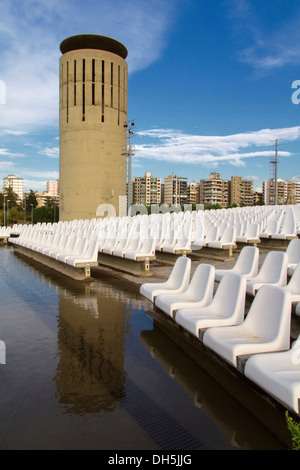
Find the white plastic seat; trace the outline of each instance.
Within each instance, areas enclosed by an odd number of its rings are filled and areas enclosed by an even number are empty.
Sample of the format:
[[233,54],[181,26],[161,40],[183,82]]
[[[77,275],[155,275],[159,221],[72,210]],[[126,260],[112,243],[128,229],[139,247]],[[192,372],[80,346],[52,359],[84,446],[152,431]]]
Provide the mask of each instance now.
[[85,239],[83,239],[79,236],[71,236],[67,244],[65,242],[64,244],[59,246],[60,247],[56,250],[51,252],[49,256],[64,263],[66,263],[66,261],[68,257],[78,255],[81,250],[82,252],[82,244],[85,243]]
[[203,334],[203,342],[205,345],[237,368],[237,357],[241,355],[249,355],[258,353],[280,351],[289,349],[290,341],[291,311],[291,294],[287,290],[271,285],[265,285],[260,288],[254,299],[244,322],[236,326],[218,327],[210,328]]
[[194,230],[192,233],[191,249],[193,250],[197,250],[201,249],[204,245],[204,218],[203,214],[199,214],[198,211],[195,216],[195,220],[194,225],[195,225]]
[[208,244],[208,243],[219,240],[219,235],[220,231],[219,227],[211,226],[213,227],[210,227],[205,237],[204,242],[204,246],[207,246]]
[[285,289],[289,290],[291,294],[291,299],[292,303],[300,302],[300,263],[299,261],[296,268]]
[[236,237],[236,241],[239,242],[246,243],[250,241],[254,241],[259,240],[259,228],[258,224],[252,223],[246,228],[246,230],[243,236],[240,236]]
[[138,251],[141,245],[142,241],[140,238],[131,238],[133,239],[129,239],[127,244],[122,248],[116,248],[111,251],[112,256],[122,257],[121,258],[125,257],[126,252]]
[[92,239],[86,246],[86,250],[82,252],[82,255],[77,257],[76,256],[67,258],[66,263],[74,267],[79,267],[84,266],[87,264],[93,265],[97,265],[98,263],[98,243],[97,239]]
[[208,242],[207,246],[211,248],[217,248],[221,249],[226,246],[232,246],[236,244],[236,229],[233,227],[226,227],[219,240]]
[[148,239],[144,239],[139,247],[135,250],[129,250],[125,251],[124,258],[129,259],[138,260],[139,258],[143,258],[148,257],[152,260],[155,256],[155,243],[156,243],[155,239],[151,239],[149,237]]
[[299,415],[300,413],[299,405],[300,395],[300,335],[297,340],[288,351],[265,354],[256,354],[252,356],[247,360],[244,371],[245,375],[252,381],[287,408]]
[[[88,248],[89,243],[88,239],[84,238],[80,238],[76,248],[75,248],[73,253],[70,253],[70,255],[66,255],[65,258],[63,262],[67,264],[71,264],[75,259],[75,261],[80,258],[85,257],[85,254]],[[59,257],[59,260],[62,261],[61,257]]]
[[274,234],[275,234],[279,232],[280,225],[280,221],[278,220],[271,220],[267,225],[264,231],[259,233],[260,238],[269,238]]
[[168,292],[177,293],[183,292],[188,287],[190,279],[191,265],[191,259],[187,257],[179,257],[176,261],[174,265],[167,281],[159,283],[144,283],[140,288],[140,293],[145,297],[151,301],[154,302],[155,297],[160,294]]
[[204,307],[192,309],[190,308],[181,308],[176,312],[175,321],[184,328],[194,335],[198,337],[200,329],[221,326],[235,325],[239,324],[244,320],[246,292],[246,279],[238,274],[234,273],[227,273],[222,279],[214,295],[211,303]]
[[300,261],[300,239],[296,238],[290,241],[286,250],[286,253],[288,257],[288,275],[291,276],[294,272],[297,265]]
[[245,276],[246,278],[250,278],[256,276],[258,272],[259,256],[259,248],[252,246],[244,246],[241,251],[233,267],[228,269],[216,269],[215,274],[215,279],[218,283],[225,274],[232,272]]
[[199,308],[207,305],[211,302],[213,294],[215,270],[214,266],[208,264],[202,263],[197,266],[190,283],[186,290],[180,293],[171,293],[158,295],[155,300],[155,306],[172,317],[176,310],[187,307],[192,308]]
[[255,295],[256,291],[262,286],[266,284],[282,287],[286,286],[287,280],[287,261],[288,259],[286,253],[274,251],[268,252],[260,269],[257,275],[247,279],[247,293],[251,295]]
[[296,237],[297,235],[297,230],[296,223],[292,215],[291,217],[287,217],[282,226],[279,232],[271,235],[272,240],[273,239],[281,239],[285,240],[289,237]]

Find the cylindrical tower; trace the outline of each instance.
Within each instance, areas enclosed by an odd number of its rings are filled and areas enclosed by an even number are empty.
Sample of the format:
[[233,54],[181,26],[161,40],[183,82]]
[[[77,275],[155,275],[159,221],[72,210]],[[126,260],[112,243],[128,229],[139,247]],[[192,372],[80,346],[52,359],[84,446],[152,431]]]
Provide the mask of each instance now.
[[67,38],[59,45],[62,55],[60,59],[60,162],[59,175],[60,197],[60,220],[89,219],[96,217],[97,207],[102,204],[113,204],[118,215],[119,196],[126,196],[126,158],[122,153],[127,144],[127,131],[125,125],[127,121],[127,95],[128,69],[126,61],[127,49],[119,42],[111,38],[95,35],[79,35]]

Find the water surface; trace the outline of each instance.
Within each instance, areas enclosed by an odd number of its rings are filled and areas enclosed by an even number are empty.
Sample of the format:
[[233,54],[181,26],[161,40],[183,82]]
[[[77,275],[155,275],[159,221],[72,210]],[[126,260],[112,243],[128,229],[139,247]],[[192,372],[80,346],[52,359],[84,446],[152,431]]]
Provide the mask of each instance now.
[[153,322],[145,312],[144,298],[105,278],[96,279],[92,284],[80,284],[37,264],[30,263],[16,254],[8,247],[0,247],[0,339],[6,344],[6,365],[0,365],[0,450],[27,449],[167,450],[281,449],[285,446],[230,395],[175,345]]

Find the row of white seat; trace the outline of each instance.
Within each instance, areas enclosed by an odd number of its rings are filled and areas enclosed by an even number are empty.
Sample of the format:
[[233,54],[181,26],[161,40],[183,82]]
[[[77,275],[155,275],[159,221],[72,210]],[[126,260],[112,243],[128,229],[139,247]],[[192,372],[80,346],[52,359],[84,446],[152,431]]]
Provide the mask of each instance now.
[[61,230],[56,227],[42,229],[39,227],[33,227],[26,230],[17,238],[9,238],[9,242],[13,245],[19,246],[38,253],[74,267],[83,267],[87,264],[92,265],[96,265],[98,261],[98,241],[92,229],[86,228],[70,228],[65,230]]
[[[215,211],[193,211],[156,214],[119,217],[112,217],[108,219],[76,220],[69,222],[60,222],[53,224],[38,224],[33,226],[13,226],[10,232],[12,236],[18,234],[21,238],[25,231],[38,229],[42,231],[58,229],[62,230],[88,227],[99,233],[99,252],[104,249],[114,256],[119,256],[119,249],[122,249],[122,257],[124,257],[124,249],[130,251],[130,257],[147,256],[154,256],[156,251],[162,251],[174,253],[192,250],[198,250],[205,246],[216,248],[222,248],[226,246],[233,246],[239,242],[247,242],[260,239],[261,233],[265,234],[273,219],[280,220],[287,218],[287,214],[299,212],[298,206],[268,206],[264,208],[241,208],[237,211],[230,209],[221,212]],[[281,231],[280,237],[296,236],[294,232]],[[263,227],[264,232],[258,232]]]
[[[247,315],[245,315],[245,301],[249,274],[258,273],[258,247],[244,247],[234,267],[228,270],[217,270],[211,265],[203,263],[198,265],[190,281],[191,259],[182,257],[178,258],[167,281],[162,283],[146,283],[141,286],[140,293],[151,301],[156,308],[173,319],[180,326],[201,340],[205,346],[211,349],[234,367],[238,367],[238,356],[249,355],[243,372],[253,380],[257,382],[265,389],[294,412],[299,413],[298,402],[300,395],[300,372],[299,361],[294,364],[288,361],[295,352],[290,350],[291,322],[292,303],[300,301],[300,253],[298,244],[298,262],[293,264],[293,273],[289,282],[283,286],[265,282],[257,290]],[[269,361],[263,357],[263,353],[275,352],[279,355],[279,351],[285,351],[285,360],[281,363],[274,380],[269,381],[270,370],[274,371],[277,367],[270,362],[271,369],[262,370]],[[214,281],[220,282],[214,294]],[[254,358],[258,353],[262,360]],[[277,377],[278,385],[273,384]],[[287,257],[288,253],[282,253]]]

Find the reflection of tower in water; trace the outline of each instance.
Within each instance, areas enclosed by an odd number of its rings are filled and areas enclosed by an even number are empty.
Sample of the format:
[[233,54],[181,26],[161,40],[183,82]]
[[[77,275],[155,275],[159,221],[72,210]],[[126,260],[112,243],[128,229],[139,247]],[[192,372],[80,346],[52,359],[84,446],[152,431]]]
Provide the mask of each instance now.
[[[94,413],[103,410],[112,410],[124,395],[125,374],[124,369],[124,353],[126,326],[126,304],[108,295],[94,294],[73,297],[60,292],[59,297],[58,342],[59,361],[55,379],[59,402],[71,412],[76,413]],[[95,310],[98,302],[98,312]]]

